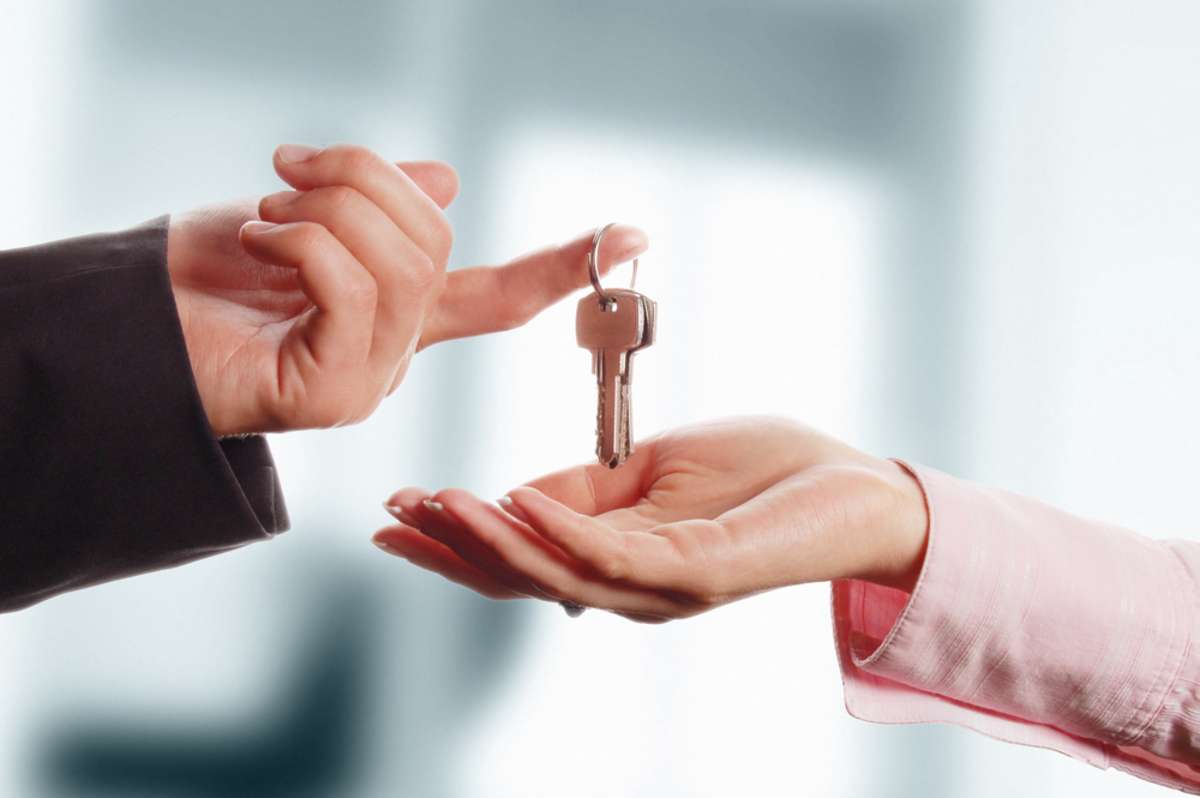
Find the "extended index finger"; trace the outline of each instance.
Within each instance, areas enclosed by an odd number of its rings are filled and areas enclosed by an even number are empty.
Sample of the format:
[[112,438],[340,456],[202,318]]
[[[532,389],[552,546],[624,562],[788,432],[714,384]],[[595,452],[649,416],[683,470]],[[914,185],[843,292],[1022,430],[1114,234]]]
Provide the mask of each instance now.
[[[520,326],[549,306],[589,283],[588,259],[595,230],[590,230],[567,243],[542,249],[516,259],[503,266],[456,269],[448,274],[445,288],[436,309],[426,324],[420,344],[422,348],[441,341],[506,330]],[[599,258],[600,272],[604,273],[614,265],[636,257],[648,248],[648,238],[641,229],[627,225],[617,225],[610,229],[602,240]]]

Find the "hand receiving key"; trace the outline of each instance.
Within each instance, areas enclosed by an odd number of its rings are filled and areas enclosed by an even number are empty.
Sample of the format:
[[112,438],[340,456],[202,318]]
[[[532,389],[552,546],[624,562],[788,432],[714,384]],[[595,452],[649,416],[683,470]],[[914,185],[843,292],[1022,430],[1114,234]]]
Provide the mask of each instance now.
[[445,490],[433,495],[415,488],[400,490],[386,503],[400,523],[377,532],[375,542],[382,548],[497,600],[530,597],[610,610],[635,620],[655,622],[690,616],[742,597],[785,585],[852,577],[910,589],[923,559],[927,517],[920,486],[899,464],[871,456],[789,420],[747,417],[676,430],[646,440],[621,469],[593,463],[550,474],[511,491],[499,504],[485,502],[463,490]]

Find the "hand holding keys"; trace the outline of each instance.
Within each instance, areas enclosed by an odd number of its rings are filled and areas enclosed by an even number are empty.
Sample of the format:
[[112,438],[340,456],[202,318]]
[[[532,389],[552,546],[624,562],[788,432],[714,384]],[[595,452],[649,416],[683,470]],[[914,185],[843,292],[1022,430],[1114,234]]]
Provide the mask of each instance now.
[[[576,333],[578,345],[592,352],[593,370],[598,384],[597,433],[596,454],[600,463],[614,469],[624,462],[632,452],[631,408],[630,401],[633,355],[653,343],[656,335],[656,302],[631,289],[606,290],[600,285],[597,259],[601,240],[611,223],[597,230],[589,258],[589,270],[594,292],[580,300],[577,308]],[[637,261],[635,257],[633,278],[636,283]]]

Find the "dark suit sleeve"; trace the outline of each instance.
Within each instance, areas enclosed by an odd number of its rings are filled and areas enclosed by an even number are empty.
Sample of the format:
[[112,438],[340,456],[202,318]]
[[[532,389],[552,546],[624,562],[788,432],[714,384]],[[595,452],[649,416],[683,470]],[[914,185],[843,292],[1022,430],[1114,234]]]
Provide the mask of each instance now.
[[289,526],[274,465],[263,437],[215,440],[196,389],[166,268],[166,218],[125,232],[86,237],[0,253],[0,612],[18,609],[65,591],[150,570],[172,566],[269,537]]

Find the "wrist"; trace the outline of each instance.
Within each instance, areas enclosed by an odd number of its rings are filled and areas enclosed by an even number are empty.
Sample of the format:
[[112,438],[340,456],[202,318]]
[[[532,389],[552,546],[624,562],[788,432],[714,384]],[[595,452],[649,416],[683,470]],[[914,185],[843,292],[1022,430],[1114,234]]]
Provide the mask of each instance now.
[[224,376],[213,355],[213,331],[210,319],[214,307],[213,298],[196,285],[194,278],[199,260],[195,254],[205,252],[203,230],[197,225],[198,211],[172,216],[168,230],[167,255],[167,271],[194,385],[213,434],[218,438],[235,436],[254,431],[245,425],[240,425],[232,412],[235,408],[225,401],[220,388]]
[[895,535],[897,563],[902,566],[896,586],[911,593],[923,567],[927,547],[930,522],[928,502],[924,489],[916,475],[906,464],[892,460],[891,463],[899,473],[904,487],[903,512],[898,513]]
[[923,566],[928,536],[929,514],[925,493],[915,474],[905,465],[897,461],[880,461],[879,470],[884,479],[876,486],[880,494],[876,505],[879,512],[873,529],[867,531],[875,545],[869,547],[874,553],[869,564],[855,577],[909,592],[914,588]]

